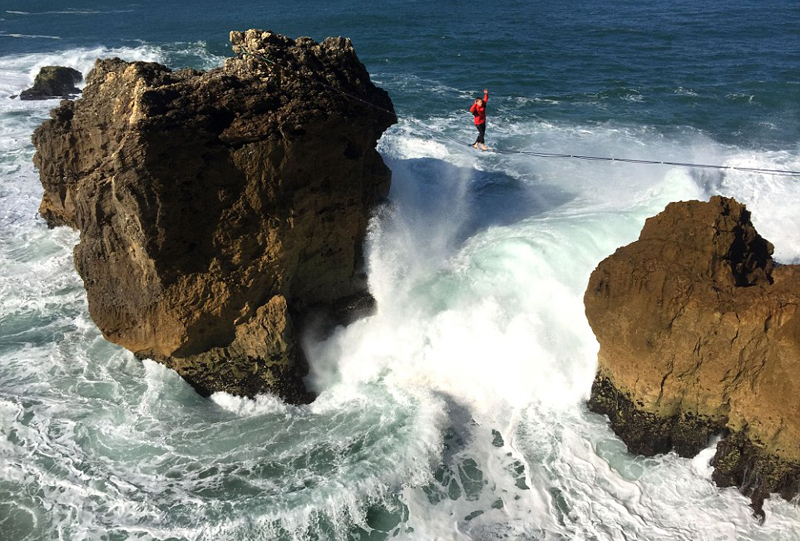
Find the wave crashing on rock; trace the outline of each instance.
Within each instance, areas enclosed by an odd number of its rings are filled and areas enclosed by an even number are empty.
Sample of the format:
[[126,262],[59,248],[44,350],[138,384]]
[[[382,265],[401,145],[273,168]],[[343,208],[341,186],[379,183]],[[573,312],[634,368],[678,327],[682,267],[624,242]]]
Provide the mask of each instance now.
[[267,390],[295,403],[312,400],[301,380],[308,370],[298,343],[298,326],[311,311],[351,304],[368,297],[362,265],[367,222],[375,207],[387,197],[392,176],[375,148],[378,138],[396,120],[388,94],[374,85],[347,38],[329,38],[319,44],[308,38],[293,39],[269,32],[250,30],[230,33],[236,56],[212,71],[171,70],[160,64],[106,59],[96,61],[80,100],[62,103],[34,133],[35,157],[44,191],[40,212],[50,226],[68,225],[81,231],[74,262],[87,290],[90,314],[106,338],[143,357],[155,359],[174,369],[203,394],[221,391],[250,396]]

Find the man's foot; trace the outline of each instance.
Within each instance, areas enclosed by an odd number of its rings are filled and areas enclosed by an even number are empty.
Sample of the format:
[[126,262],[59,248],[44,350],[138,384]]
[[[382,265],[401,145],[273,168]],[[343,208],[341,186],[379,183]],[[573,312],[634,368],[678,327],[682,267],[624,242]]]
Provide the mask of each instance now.
[[481,145],[481,150],[486,151],[488,150],[488,147],[484,144]]
[[473,148],[478,149],[479,147],[478,143],[477,142],[473,144]]

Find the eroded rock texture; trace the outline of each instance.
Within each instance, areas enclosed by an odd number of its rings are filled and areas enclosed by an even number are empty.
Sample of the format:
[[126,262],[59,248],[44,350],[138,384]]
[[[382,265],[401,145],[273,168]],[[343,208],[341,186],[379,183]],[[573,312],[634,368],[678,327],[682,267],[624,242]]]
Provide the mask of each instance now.
[[765,497],[776,491],[788,499],[800,492],[800,266],[776,266],[770,258],[774,247],[757,233],[744,206],[734,200],[716,196],[708,202],[695,201],[672,203],[661,213],[647,221],[637,242],[621,248],[597,266],[591,277],[584,299],[588,320],[600,344],[599,365],[589,405],[592,410],[609,415],[612,427],[634,453],[653,454],[674,449],[683,456],[693,456],[708,445],[710,434],[724,434],[713,460],[715,482],[722,486],[736,486],[749,495],[759,513]]
[[39,100],[73,96],[82,92],[75,85],[83,80],[82,74],[78,71],[72,68],[60,66],[44,66],[40,70],[35,79],[32,87],[21,92],[20,97],[21,100]]
[[300,381],[307,370],[297,340],[296,323],[312,309],[344,303],[367,294],[362,271],[362,246],[370,212],[388,193],[391,176],[374,147],[384,130],[396,121],[388,94],[374,86],[348,39],[331,37],[319,44],[307,38],[291,39],[273,33],[252,30],[230,34],[236,56],[210,72],[174,71],[154,63],[99,60],[88,77],[82,99],[61,104],[34,134],[35,158],[44,190],[40,212],[50,226],[68,225],[81,231],[74,261],[87,289],[90,313],[105,337],[143,357],[155,359],[173,368],[204,394],[220,390],[245,395],[269,390],[295,403],[311,399]]

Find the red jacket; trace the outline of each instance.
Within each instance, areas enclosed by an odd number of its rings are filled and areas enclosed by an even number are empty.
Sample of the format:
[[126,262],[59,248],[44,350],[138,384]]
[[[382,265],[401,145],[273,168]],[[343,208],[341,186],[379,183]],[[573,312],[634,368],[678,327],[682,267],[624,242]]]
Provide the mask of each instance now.
[[479,106],[475,103],[471,106],[470,111],[474,116],[474,121],[475,125],[485,124],[486,120],[486,113],[485,115],[486,104],[488,101],[488,92],[484,92],[483,105]]

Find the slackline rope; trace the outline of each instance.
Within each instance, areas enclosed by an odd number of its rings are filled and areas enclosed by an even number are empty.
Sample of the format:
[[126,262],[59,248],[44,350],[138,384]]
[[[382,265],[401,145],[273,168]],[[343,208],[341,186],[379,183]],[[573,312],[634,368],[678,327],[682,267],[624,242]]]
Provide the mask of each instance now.
[[680,167],[742,171],[747,172],[800,177],[800,171],[762,168],[739,166],[731,166],[712,164],[703,164],[684,162],[666,161],[594,156],[588,155],[543,152],[539,151],[527,151],[521,150],[517,151],[501,150],[494,151],[501,154],[522,154],[545,158],[557,158],[574,159],[590,161],[600,161],[636,164],[676,166]]
[[[545,158],[574,159],[589,161],[598,161],[653,165],[659,165],[726,170],[735,170],[747,172],[786,176],[793,176],[800,177],[800,171],[739,166],[731,166],[712,164],[700,164],[684,162],[608,157],[566,153],[559,153],[536,151],[495,149],[495,153],[507,155],[513,155],[517,154]],[[446,135],[439,131],[424,125],[420,126],[440,137],[460,145],[464,143]]]
[[[737,166],[730,166],[714,164],[702,164],[686,162],[637,159],[550,152],[518,150],[506,150],[498,149],[493,152],[506,155],[525,155],[543,158],[564,159],[574,159],[588,161],[597,161],[652,165],[660,165],[691,168],[726,170],[733,170],[745,172],[784,176],[800,177],[800,171],[791,170]],[[396,113],[372,103],[364,99],[325,83],[306,74],[298,73],[300,75],[320,85],[373,108],[389,114],[398,119]],[[250,52],[242,48],[243,53],[268,64],[283,69],[278,63],[270,59],[264,54]],[[442,138],[447,139],[459,145],[465,144],[432,128],[422,125],[424,129]]]

